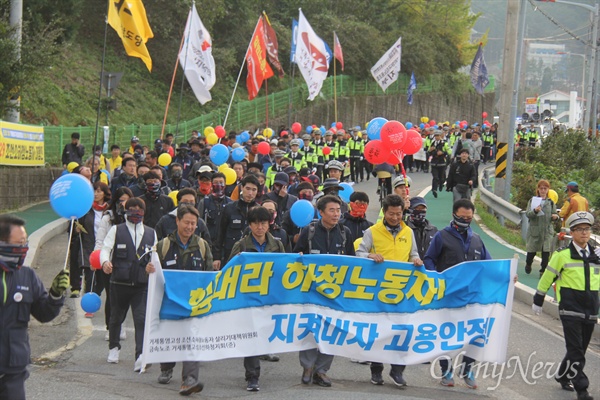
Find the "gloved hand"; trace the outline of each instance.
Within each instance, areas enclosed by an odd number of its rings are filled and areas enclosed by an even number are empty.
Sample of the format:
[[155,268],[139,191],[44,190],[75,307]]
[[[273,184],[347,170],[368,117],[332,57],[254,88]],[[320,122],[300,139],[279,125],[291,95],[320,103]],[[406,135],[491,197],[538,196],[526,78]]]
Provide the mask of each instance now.
[[364,159],[364,157],[362,156],[358,159],[361,161],[365,160]]
[[536,304],[532,304],[532,310],[533,314],[538,315],[538,316],[542,313],[543,309],[541,306],[537,306]]
[[53,297],[62,297],[65,291],[66,291],[70,284],[69,271],[67,270],[61,270],[56,276],[53,281],[51,286],[50,293]]

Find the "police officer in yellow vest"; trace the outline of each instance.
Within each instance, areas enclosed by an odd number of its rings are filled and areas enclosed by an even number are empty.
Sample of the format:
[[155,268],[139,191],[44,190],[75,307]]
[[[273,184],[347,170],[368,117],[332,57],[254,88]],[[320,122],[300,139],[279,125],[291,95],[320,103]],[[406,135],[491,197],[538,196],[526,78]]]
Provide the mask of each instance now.
[[562,324],[566,346],[566,354],[559,367],[555,380],[560,383],[563,389],[569,391],[577,391],[577,400],[594,400],[587,391],[589,384],[589,379],[583,371],[585,364],[585,354],[599,316],[600,262],[600,249],[590,245],[591,228],[594,223],[594,218],[590,212],[576,212],[567,219],[566,224],[571,231],[572,241],[569,246],[558,250],[554,253],[543,275],[538,284],[537,291],[533,298],[532,311],[537,315],[541,314],[545,295],[552,285],[556,282],[556,295],[559,305],[559,313]]
[[301,139],[293,139],[290,143],[290,151],[284,156],[290,159],[294,168],[298,171],[303,168],[307,167],[307,163],[306,161],[304,152],[299,151],[300,147]]
[[[346,147],[348,150],[348,154],[350,165],[351,180],[354,182],[359,182],[359,174],[360,176],[360,182],[362,182],[364,178],[364,174],[362,165],[362,161],[364,156],[364,148],[365,144],[362,138],[362,134],[360,131],[360,127],[356,126],[349,131],[354,135],[347,141]],[[367,180],[369,177],[367,174]]]
[[[403,222],[404,201],[399,195],[391,194],[386,197],[383,202],[383,208],[384,218],[365,231],[361,242],[356,252],[357,256],[373,259],[377,264],[385,260],[411,262],[416,266],[422,266],[423,262],[419,257],[417,245],[412,229]],[[406,365],[392,364],[389,374],[395,385],[400,387],[408,385],[402,375]],[[371,383],[375,385],[382,385],[384,381],[382,377],[383,363],[371,362]]]

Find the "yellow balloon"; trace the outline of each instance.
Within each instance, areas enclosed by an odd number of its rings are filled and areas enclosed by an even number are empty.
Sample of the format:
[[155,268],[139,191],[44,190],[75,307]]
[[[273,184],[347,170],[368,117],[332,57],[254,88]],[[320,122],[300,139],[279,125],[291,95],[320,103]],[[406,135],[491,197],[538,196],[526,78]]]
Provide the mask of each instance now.
[[178,204],[177,198],[178,190],[177,190],[169,193],[168,195],[173,201],[175,206],[179,205]]
[[550,198],[556,205],[558,202],[558,195],[556,191],[552,189],[550,189],[548,193],[548,198]]
[[172,157],[167,153],[162,153],[158,158],[158,164],[164,167],[168,166],[171,162],[172,161]]
[[218,166],[218,171],[224,173],[224,170],[229,169],[231,169],[229,165],[230,164],[225,163]]
[[210,134],[206,135],[206,139],[207,143],[213,145],[218,143],[218,136],[214,133],[208,133]]
[[273,130],[271,128],[267,128],[263,130],[263,135],[268,138],[270,138],[273,134]]
[[423,121],[421,122],[428,123],[429,122],[429,118],[427,117],[423,117]]
[[73,161],[67,164],[67,171],[70,173],[77,167],[80,165],[78,163]]
[[212,133],[214,134],[215,132],[214,128],[211,126],[209,126],[205,128],[204,131],[203,130],[205,136],[207,136]]
[[225,175],[226,179],[226,184],[229,185],[233,184],[235,183],[237,179],[237,175],[235,171],[231,168],[227,168],[222,171],[221,172]]

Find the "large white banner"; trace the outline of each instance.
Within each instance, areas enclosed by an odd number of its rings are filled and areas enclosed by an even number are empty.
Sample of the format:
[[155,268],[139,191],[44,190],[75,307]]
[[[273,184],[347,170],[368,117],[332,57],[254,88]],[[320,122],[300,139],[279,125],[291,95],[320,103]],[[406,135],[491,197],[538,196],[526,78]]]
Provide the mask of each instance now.
[[399,38],[395,44],[387,51],[371,69],[371,72],[374,78],[382,89],[385,92],[388,87],[397,80],[401,67],[401,38]]
[[299,14],[298,28],[296,34],[296,49],[294,54],[294,60],[307,84],[309,93],[308,100],[313,100],[320,92],[324,81],[327,77],[330,59],[330,55],[324,41],[316,34],[300,9]]
[[[430,361],[442,355],[454,356],[462,352],[477,360],[501,363],[505,360],[510,323],[514,285],[511,278],[516,274],[516,262],[512,260],[494,260],[466,262],[440,273],[425,270],[407,263],[387,262],[375,264],[373,260],[347,256],[243,253],[230,261],[221,272],[160,270],[150,276],[143,358],[144,363],[187,361],[205,361],[265,354],[291,352],[318,347],[324,353],[380,362],[411,365]],[[153,265],[160,265],[156,257]]]

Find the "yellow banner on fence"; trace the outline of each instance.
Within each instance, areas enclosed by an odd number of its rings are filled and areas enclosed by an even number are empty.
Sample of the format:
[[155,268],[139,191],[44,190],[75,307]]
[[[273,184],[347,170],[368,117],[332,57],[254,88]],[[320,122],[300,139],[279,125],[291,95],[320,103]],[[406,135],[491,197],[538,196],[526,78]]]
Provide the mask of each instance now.
[[0,121],[0,165],[23,166],[43,166],[45,162],[44,157],[44,134],[43,127],[18,124]]

